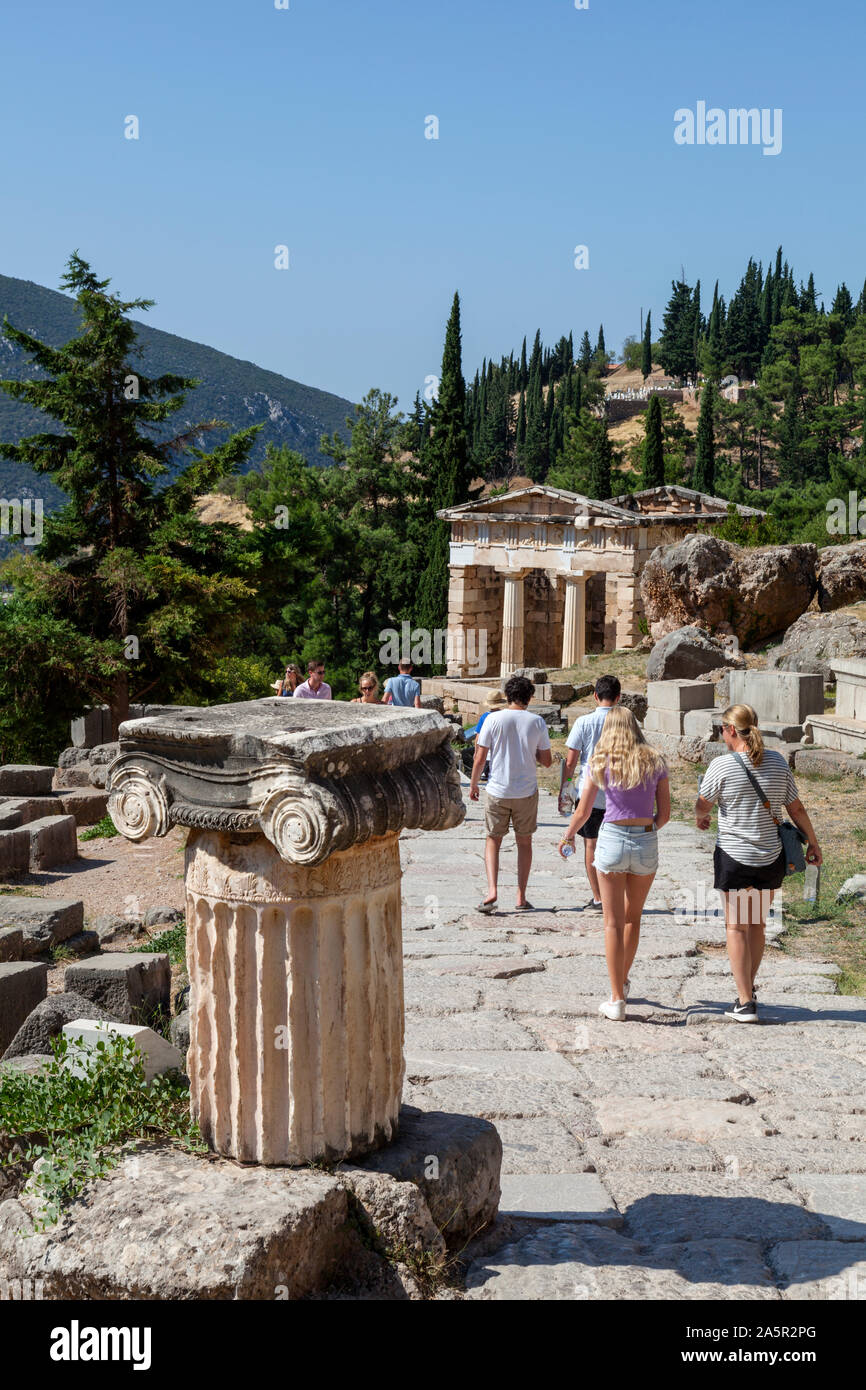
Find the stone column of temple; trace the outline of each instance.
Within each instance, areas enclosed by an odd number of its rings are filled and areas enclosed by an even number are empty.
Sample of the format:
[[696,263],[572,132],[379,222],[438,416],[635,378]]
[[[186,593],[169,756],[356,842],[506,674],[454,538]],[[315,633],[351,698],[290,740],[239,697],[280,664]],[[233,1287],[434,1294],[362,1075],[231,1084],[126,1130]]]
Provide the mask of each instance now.
[[517,571],[513,573],[506,573],[504,579],[504,596],[500,675],[505,676],[524,666],[524,583],[525,571]]
[[250,1163],[299,1164],[362,1155],[394,1138],[398,1124],[403,1074],[403,1006],[399,834],[403,828],[434,830],[459,824],[465,813],[450,739],[451,727],[434,711],[266,699],[203,709],[174,707],[122,725],[119,756],[108,768],[109,809],[118,830],[134,842],[168,833],[173,825],[186,826],[187,956],[190,981],[190,1045],[187,1057],[192,1112],[215,1152]]
[[585,657],[586,581],[586,576],[582,573],[574,573],[564,576],[565,590],[565,603],[561,667],[566,668],[583,665]]
[[399,851],[396,833],[353,847],[309,868],[286,863],[264,835],[246,841],[218,831],[192,830],[186,852],[188,966],[192,1002],[188,1059],[192,1107],[204,1138],[218,1152],[249,1163],[300,1164],[314,1157],[336,1160],[368,1152],[396,1134],[403,1078],[403,997]]

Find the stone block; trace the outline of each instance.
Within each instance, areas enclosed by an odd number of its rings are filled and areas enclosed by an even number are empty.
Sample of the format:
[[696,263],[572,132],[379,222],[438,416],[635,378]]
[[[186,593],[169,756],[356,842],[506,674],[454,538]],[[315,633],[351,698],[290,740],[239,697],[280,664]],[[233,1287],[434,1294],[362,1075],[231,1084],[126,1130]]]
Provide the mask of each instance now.
[[63,945],[64,950],[69,954],[80,957],[90,956],[99,952],[101,943],[96,931],[84,931],[68,939]]
[[5,765],[0,768],[0,794],[3,798],[12,797],[38,797],[50,795],[55,770],[53,766],[49,767],[37,765]]
[[827,748],[859,757],[866,752],[866,721],[828,716],[810,716],[808,720],[815,746]]
[[90,762],[82,762],[73,766],[58,768],[54,780],[55,791],[60,792],[70,789],[81,789],[92,790],[90,779]]
[[131,1040],[143,1057],[145,1081],[148,1085],[156,1076],[184,1069],[185,1059],[179,1049],[149,1027],[81,1017],[62,1025],[62,1031],[69,1043],[65,1065],[78,1075],[86,1075],[88,1051],[94,1049],[101,1040],[107,1042],[118,1036]]
[[845,775],[866,775],[866,762],[862,762],[848,754],[822,748],[802,747],[794,754],[794,768],[797,773],[809,773],[826,776]]
[[67,966],[64,976],[64,989],[80,994],[100,1005],[116,1018],[125,1023],[140,1023],[156,1008],[168,1010],[170,989],[170,967],[168,955],[160,953],[106,953],[93,960],[75,962]]
[[239,1167],[235,1163],[188,1154],[166,1146],[145,1145],[123,1154],[115,1170],[91,1183],[60,1226],[20,1238],[40,1209],[37,1195],[26,1188],[13,1200],[0,1204],[0,1264],[7,1279],[41,1279],[44,1299],[74,1299],[215,1301],[297,1299],[328,1288],[335,1276],[364,1255],[359,1238],[349,1221],[349,1195],[339,1179],[323,1172],[260,1166]]
[[28,958],[35,956],[83,932],[83,905],[82,901],[32,898],[4,894],[0,898],[0,927],[19,927],[23,934],[23,957]]
[[138,918],[112,914],[107,916],[97,918],[94,924],[94,932],[100,947],[110,947],[117,941],[129,939],[144,938],[148,935],[142,921]]
[[47,996],[47,965],[38,963],[14,961],[0,964],[0,1056],[4,1052],[25,1020],[35,1007]]
[[768,721],[761,721],[759,727],[765,741],[774,745],[778,742],[784,742],[799,743],[803,733],[803,726],[798,724],[794,725]]
[[753,670],[739,670],[728,673],[729,704],[743,703],[753,707],[758,715],[759,727],[763,729],[765,724],[800,725],[809,714],[822,714],[824,709],[823,679],[820,675],[780,670],[763,671]]
[[657,732],[672,735],[681,736],[684,732],[684,712],[676,709],[662,708],[650,706],[645,717],[643,728],[646,733],[653,733]]
[[395,1250],[409,1250],[426,1254],[438,1261],[443,1261],[447,1251],[446,1241],[434,1221],[424,1196],[416,1184],[410,1181],[399,1181],[385,1173],[371,1173],[357,1166],[341,1165],[338,1176],[352,1192],[367,1216],[376,1235],[388,1246]]
[[692,710],[685,712],[683,719],[683,733],[685,737],[697,737],[706,739],[719,738],[721,734],[721,718],[723,710],[715,708]]
[[13,798],[6,800],[0,800],[0,830],[14,829],[21,826],[21,798]]
[[44,871],[59,865],[72,863],[78,856],[75,818],[71,815],[54,815],[35,820],[26,827],[29,833],[30,849],[30,872]]
[[712,708],[714,701],[714,689],[711,682],[685,679],[650,681],[647,686],[647,699],[649,709],[657,709],[686,711],[698,709]]
[[5,879],[29,872],[30,863],[30,835],[28,827],[0,830],[0,879]]
[[178,1050],[184,1059],[184,1065],[190,1042],[190,1011],[186,1009],[172,1019],[170,1026],[170,1037],[173,1044]]
[[25,797],[11,798],[1,804],[4,815],[14,814],[16,818],[16,826],[23,826],[43,817],[58,814],[61,809],[57,799],[53,795],[44,797]]
[[566,1172],[553,1174],[524,1174],[503,1176],[501,1183],[500,1215],[558,1222],[594,1222],[614,1228],[621,1227],[623,1219],[613,1204],[609,1195],[596,1174],[584,1172],[570,1173]]
[[837,682],[835,712],[837,716],[866,721],[866,662],[859,660],[843,660],[833,667]]
[[495,1217],[499,1200],[502,1145],[494,1124],[469,1115],[420,1110],[410,1106],[402,1106],[400,1113],[398,1137],[387,1147],[364,1159],[357,1166],[369,1173],[388,1173],[399,1181],[415,1183],[425,1197],[432,1216],[449,1247],[460,1247]]
[[64,815],[73,815],[77,828],[88,827],[96,824],[106,814],[108,798],[104,790],[93,788],[73,788],[60,791],[57,797]]
[[97,1009],[93,1003],[80,995],[72,993],[61,993],[47,996],[33,1009],[16,1033],[3,1055],[3,1061],[26,1055],[46,1055],[51,1053],[53,1038],[59,1034],[65,1024],[89,1015],[105,1022],[113,1021],[109,1012]]
[[0,927],[0,962],[21,961],[23,953],[23,933],[19,927]]
[[62,771],[84,763],[89,763],[89,748],[77,747],[68,747],[61,752],[58,759],[58,769]]
[[89,749],[110,740],[112,732],[110,710],[106,705],[89,709],[83,716],[71,721],[70,731],[71,743],[78,748]]

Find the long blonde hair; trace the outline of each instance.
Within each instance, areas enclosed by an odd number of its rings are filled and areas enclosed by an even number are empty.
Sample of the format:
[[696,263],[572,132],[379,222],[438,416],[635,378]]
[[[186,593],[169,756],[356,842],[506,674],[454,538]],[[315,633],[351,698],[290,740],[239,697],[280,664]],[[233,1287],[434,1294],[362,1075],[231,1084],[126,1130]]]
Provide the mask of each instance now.
[[739,737],[746,742],[750,760],[755,767],[759,767],[762,763],[764,752],[763,740],[758,728],[758,716],[753,707],[743,704],[737,704],[726,709],[722,715],[722,722],[732,726]]
[[627,789],[634,788],[649,781],[653,775],[667,771],[665,760],[659,752],[648,744],[634,714],[627,708],[617,705],[611,707],[605,719],[601,735],[589,763],[590,775],[597,786],[605,787],[605,773],[610,784]]

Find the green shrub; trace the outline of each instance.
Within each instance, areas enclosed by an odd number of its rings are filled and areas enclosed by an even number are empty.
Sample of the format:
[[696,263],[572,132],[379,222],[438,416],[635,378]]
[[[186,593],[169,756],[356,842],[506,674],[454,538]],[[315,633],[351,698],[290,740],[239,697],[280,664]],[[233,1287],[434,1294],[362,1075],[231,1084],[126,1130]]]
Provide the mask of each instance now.
[[31,1076],[11,1068],[0,1073],[0,1166],[30,1170],[38,1162],[38,1169],[31,1181],[40,1205],[34,1228],[42,1231],[57,1221],[64,1207],[76,1198],[91,1179],[105,1176],[117,1165],[123,1147],[136,1140],[164,1138],[191,1152],[207,1152],[196,1123],[189,1115],[187,1086],[178,1073],[155,1077],[149,1086],[145,1083],[143,1057],[130,1038],[114,1035],[84,1050],[87,1066],[80,1075],[63,1065],[69,1043],[63,1035],[53,1040],[53,1055],[43,1070]]
[[182,921],[150,939],[146,944],[137,947],[142,952],[158,952],[167,953],[172,965],[181,966],[185,964],[186,956],[186,923]]
[[100,838],[108,838],[116,836],[120,833],[117,829],[110,815],[106,813],[97,823],[83,831],[79,835],[79,840],[88,841]]

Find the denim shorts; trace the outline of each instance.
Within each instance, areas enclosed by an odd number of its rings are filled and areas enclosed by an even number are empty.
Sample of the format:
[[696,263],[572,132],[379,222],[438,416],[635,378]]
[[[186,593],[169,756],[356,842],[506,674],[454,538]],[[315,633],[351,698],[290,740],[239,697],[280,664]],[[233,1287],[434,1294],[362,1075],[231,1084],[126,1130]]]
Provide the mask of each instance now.
[[654,874],[658,868],[658,833],[643,826],[623,826],[607,822],[601,825],[595,852],[595,869],[603,873]]

